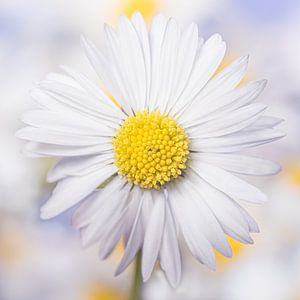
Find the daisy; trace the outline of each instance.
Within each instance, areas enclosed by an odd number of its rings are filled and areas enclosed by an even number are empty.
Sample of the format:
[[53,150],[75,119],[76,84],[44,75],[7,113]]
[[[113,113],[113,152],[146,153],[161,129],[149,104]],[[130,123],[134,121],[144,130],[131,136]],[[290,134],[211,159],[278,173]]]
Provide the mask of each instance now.
[[274,128],[282,120],[274,117],[265,116],[266,104],[254,102],[266,85],[266,81],[262,80],[239,85],[246,71],[248,56],[241,57],[220,72],[216,72],[224,56],[226,46],[219,34],[215,34],[205,41],[199,37],[196,24],[192,24],[182,31],[173,18],[167,19],[160,14],[153,18],[149,33],[139,12],[133,14],[131,21],[125,16],[120,17],[117,31],[104,25],[106,49],[101,53],[88,39],[82,38],[82,43],[89,61],[109,92],[107,94],[97,85],[80,73],[68,67],[62,67],[64,74],[50,74],[31,95],[39,108],[24,114],[22,119],[28,126],[18,131],[17,136],[29,141],[25,148],[26,153],[35,156],[59,157],[59,161],[48,174],[48,182],[58,182],[49,200],[41,209],[41,217],[47,220],[76,205],[72,224],[81,231],[83,245],[89,246],[95,243],[100,243],[99,254],[101,259],[108,257],[120,240],[124,241],[124,254],[115,274],[123,272],[141,249],[142,255],[141,269],[144,282],[149,278],[157,261],[173,286],[178,285],[181,275],[181,258],[178,236],[182,235],[193,256],[200,262],[212,269],[216,269],[213,248],[226,256],[232,255],[226,234],[243,243],[253,243],[249,233],[258,231],[258,226],[237,201],[243,200],[253,203],[266,202],[266,196],[256,188],[238,177],[238,175],[270,175],[278,172],[281,168],[273,162],[235,153],[248,148],[261,145],[281,138],[283,133]]

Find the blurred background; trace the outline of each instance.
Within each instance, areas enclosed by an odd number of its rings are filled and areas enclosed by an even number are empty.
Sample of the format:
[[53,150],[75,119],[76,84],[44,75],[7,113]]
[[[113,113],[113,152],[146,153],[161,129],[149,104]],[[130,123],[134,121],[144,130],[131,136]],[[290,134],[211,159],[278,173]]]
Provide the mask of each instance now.
[[181,0],[43,0],[0,0],[0,231],[0,300],[126,300],[130,288],[131,274],[130,268],[120,277],[114,278],[113,273],[122,253],[121,247],[105,262],[98,261],[96,248],[82,250],[78,233],[70,227],[70,211],[50,221],[39,220],[39,208],[47,199],[53,187],[45,182],[45,176],[52,163],[50,159],[32,159],[22,156],[22,142],[14,138],[14,132],[22,126],[19,120],[21,113],[33,106],[28,93],[35,82],[41,80],[49,71],[57,71],[60,64],[72,65],[89,75],[94,76],[83,54],[79,41],[80,34],[86,35],[101,47],[102,39],[102,28],[104,23],[116,24],[118,14],[130,15],[135,10],[140,10],[148,22],[155,13],[159,11],[178,20],[182,27],[193,21],[198,24],[200,34],[206,38],[218,31],[227,43],[226,64],[238,56],[250,53],[250,67],[245,80],[268,78],[268,86],[260,99],[269,105],[269,112],[286,120],[282,127],[287,133],[287,137],[271,145],[258,148],[255,153],[278,161],[284,169],[280,174],[271,178],[260,178],[254,182],[268,194],[270,201],[264,206],[246,206],[260,225],[261,233],[253,236],[255,244],[249,247],[230,240],[235,256],[230,260],[217,255],[218,271],[212,272],[195,262],[187,252],[183,252],[183,278],[178,290],[171,289],[160,271],[155,272],[143,291],[143,299],[156,300],[182,299],[189,300],[300,300],[300,81],[300,2],[296,0]]

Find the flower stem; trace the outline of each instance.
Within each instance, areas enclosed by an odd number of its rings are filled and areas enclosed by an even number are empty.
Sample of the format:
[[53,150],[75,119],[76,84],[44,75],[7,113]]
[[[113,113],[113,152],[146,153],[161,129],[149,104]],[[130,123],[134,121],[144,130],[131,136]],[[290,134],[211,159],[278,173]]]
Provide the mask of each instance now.
[[141,300],[142,281],[141,272],[141,251],[139,251],[136,256],[134,268],[133,278],[133,282],[129,298],[129,300]]

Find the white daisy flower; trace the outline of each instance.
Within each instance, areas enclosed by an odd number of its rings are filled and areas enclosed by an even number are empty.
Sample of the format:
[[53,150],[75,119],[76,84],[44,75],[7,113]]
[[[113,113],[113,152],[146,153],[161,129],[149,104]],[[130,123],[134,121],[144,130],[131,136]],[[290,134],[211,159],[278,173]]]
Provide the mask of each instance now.
[[67,67],[63,67],[65,74],[50,74],[32,94],[39,108],[25,114],[22,119],[28,126],[18,131],[18,137],[29,141],[25,149],[29,155],[59,157],[59,161],[49,173],[48,180],[57,184],[51,197],[41,210],[41,217],[45,219],[51,218],[79,203],[73,217],[73,225],[81,230],[83,245],[88,246],[96,242],[100,244],[99,255],[102,259],[110,255],[119,240],[124,238],[124,255],[116,271],[119,275],[131,263],[138,251],[142,250],[142,273],[144,281],[149,278],[157,260],[172,285],[177,286],[181,275],[181,259],[178,236],[181,232],[189,249],[196,259],[212,269],[216,268],[213,247],[227,257],[232,255],[226,234],[244,243],[253,243],[249,232],[258,232],[258,225],[236,201],[242,200],[254,203],[263,203],[267,197],[255,187],[240,179],[236,175],[270,175],[278,172],[281,168],[273,162],[235,153],[245,149],[267,143],[280,138],[285,134],[274,128],[282,120],[264,115],[267,105],[254,102],[266,85],[265,79],[238,86],[246,71],[248,56],[238,59],[220,72],[215,74],[225,54],[225,44],[217,33],[205,41],[199,37],[196,23],[181,31],[174,18],[167,19],[160,14],[155,17],[148,32],[141,14],[135,13],[130,21],[127,17],[121,16],[117,31],[106,25],[105,34],[106,49],[101,53],[89,40],[81,39],[87,56],[102,81],[118,104],[114,103],[101,89],[82,74]]

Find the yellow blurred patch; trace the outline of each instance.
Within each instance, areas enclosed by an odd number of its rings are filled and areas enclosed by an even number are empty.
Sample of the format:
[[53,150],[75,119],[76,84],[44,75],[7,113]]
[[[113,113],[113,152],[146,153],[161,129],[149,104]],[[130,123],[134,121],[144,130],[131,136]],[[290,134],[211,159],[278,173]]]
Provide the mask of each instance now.
[[139,11],[143,16],[146,22],[148,22],[152,19],[153,15],[157,12],[158,8],[158,4],[156,0],[126,0],[122,1],[123,4],[122,11],[126,16],[131,17],[131,16],[135,11]]
[[122,256],[124,252],[123,240],[119,241],[113,253],[114,257],[115,255],[118,260],[121,259]]
[[124,300],[127,298],[123,295],[118,291],[110,287],[106,287],[99,285],[91,287],[90,291],[88,293],[86,300]]
[[300,186],[300,167],[299,163],[294,163],[296,164],[292,166],[292,165],[286,168],[285,167],[286,173],[284,174],[286,174],[291,183],[297,186]]
[[5,264],[12,265],[12,264],[16,264],[22,259],[25,254],[24,241],[16,235],[12,234],[3,234],[0,238],[0,261]]
[[232,249],[232,254],[233,252],[232,258],[228,258],[219,253],[220,252],[215,251],[216,258],[217,262],[217,266],[224,266],[230,264],[230,263],[235,261],[244,251],[245,249],[245,245],[237,241],[230,237],[228,237],[228,240]]

